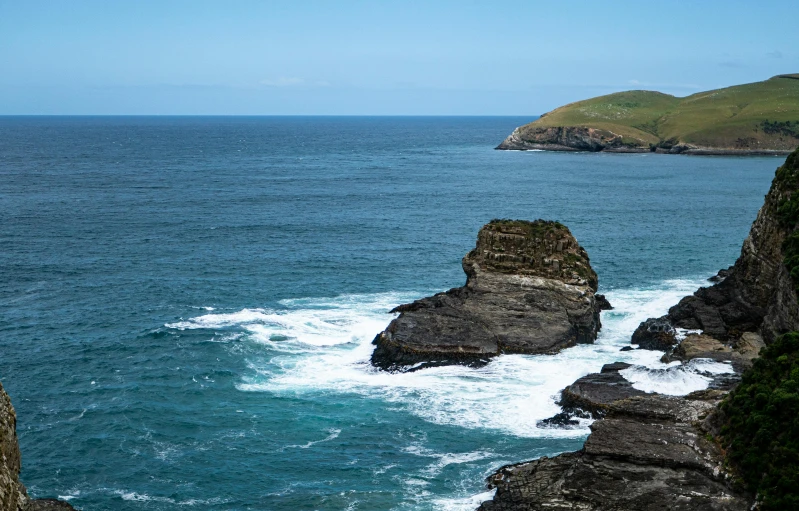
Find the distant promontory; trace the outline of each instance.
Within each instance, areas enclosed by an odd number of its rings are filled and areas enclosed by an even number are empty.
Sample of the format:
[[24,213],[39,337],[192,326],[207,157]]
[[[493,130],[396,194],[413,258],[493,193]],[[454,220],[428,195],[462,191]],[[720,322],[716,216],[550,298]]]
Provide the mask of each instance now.
[[508,150],[604,151],[609,152],[654,152],[676,154],[736,155],[759,154],[784,155],[799,147],[799,74],[785,74],[763,81],[699,93],[681,98],[658,92],[638,90],[610,94],[565,105],[543,115],[537,120],[514,130],[496,149]]

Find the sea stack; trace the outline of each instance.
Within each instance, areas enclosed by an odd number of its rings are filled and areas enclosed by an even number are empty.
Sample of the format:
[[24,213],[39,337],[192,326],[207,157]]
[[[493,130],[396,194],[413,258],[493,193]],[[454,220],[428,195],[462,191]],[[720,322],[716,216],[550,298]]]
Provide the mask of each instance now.
[[577,343],[593,343],[600,327],[599,304],[595,296],[598,281],[587,254],[565,226],[554,221],[493,220],[479,230],[476,247],[463,258],[462,265],[468,279],[463,286],[400,306],[392,311],[401,313],[373,341],[375,348],[371,360],[373,365],[388,371],[405,371],[440,365],[461,364],[475,366],[484,365],[491,357],[504,353],[552,354]]

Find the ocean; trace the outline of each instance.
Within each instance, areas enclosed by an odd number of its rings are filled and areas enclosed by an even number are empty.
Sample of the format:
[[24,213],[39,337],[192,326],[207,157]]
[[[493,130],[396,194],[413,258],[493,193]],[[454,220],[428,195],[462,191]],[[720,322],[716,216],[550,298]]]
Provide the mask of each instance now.
[[[538,429],[535,421],[557,414],[556,393],[574,380],[618,359],[636,364],[626,375],[644,390],[681,395],[708,385],[700,370],[725,370],[721,367],[665,366],[654,351],[619,352],[641,320],[659,315],[736,258],[781,158],[494,151],[494,147],[526,117],[0,117],[0,379],[16,407],[23,463],[22,479],[34,497],[59,497],[84,510],[471,510],[490,495],[483,479],[502,465],[579,449],[589,432],[587,421],[572,429]],[[370,368],[371,339],[389,323],[393,306],[465,283],[460,260],[474,245],[478,229],[492,218],[549,219],[564,222],[587,251],[614,310],[602,313],[603,328],[595,345],[581,345],[552,356],[502,355],[483,368],[439,367],[406,374],[389,374]]]

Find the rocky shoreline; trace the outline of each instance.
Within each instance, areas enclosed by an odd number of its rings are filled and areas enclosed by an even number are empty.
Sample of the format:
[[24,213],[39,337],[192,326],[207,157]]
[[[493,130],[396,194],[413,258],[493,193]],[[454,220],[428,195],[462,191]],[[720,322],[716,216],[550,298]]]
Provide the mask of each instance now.
[[622,137],[608,130],[578,126],[572,127],[542,127],[529,132],[523,138],[521,128],[516,129],[494,149],[501,150],[527,151],[532,150],[575,152],[645,153],[717,156],[787,156],[792,150],[759,149],[728,147],[706,147],[689,144],[673,143],[661,143],[653,146],[643,141],[636,143],[624,141]]
[[[628,365],[620,363],[606,365],[600,373],[585,376],[563,390],[560,404],[564,411],[541,425],[564,426],[577,417],[595,417],[583,450],[503,467],[487,479],[489,488],[497,489],[494,497],[480,506],[479,511],[503,511],[557,509],[603,510],[744,510],[756,508],[757,496],[745,490],[727,460],[719,438],[724,417],[718,405],[736,385],[742,372],[751,367],[761,349],[781,334],[799,329],[799,309],[796,280],[787,269],[789,240],[797,234],[794,205],[792,201],[799,164],[799,150],[792,154],[776,176],[734,266],[711,279],[715,284],[681,300],[667,315],[642,322],[631,340],[642,349],[664,350],[663,362],[709,360],[730,363],[735,371],[731,376],[715,378],[708,389],[681,397],[645,393],[636,389],[619,374]],[[695,330],[680,340],[677,328]]]

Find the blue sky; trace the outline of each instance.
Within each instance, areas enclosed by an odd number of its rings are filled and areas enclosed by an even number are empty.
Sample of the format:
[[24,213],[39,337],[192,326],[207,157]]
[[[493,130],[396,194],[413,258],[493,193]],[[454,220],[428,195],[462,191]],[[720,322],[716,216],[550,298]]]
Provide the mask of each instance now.
[[627,89],[652,89],[682,96],[703,90],[765,79],[776,74],[799,72],[799,0],[773,1],[590,2],[350,1],[112,1],[0,0],[0,114],[153,114],[346,115],[536,115],[571,101]]

